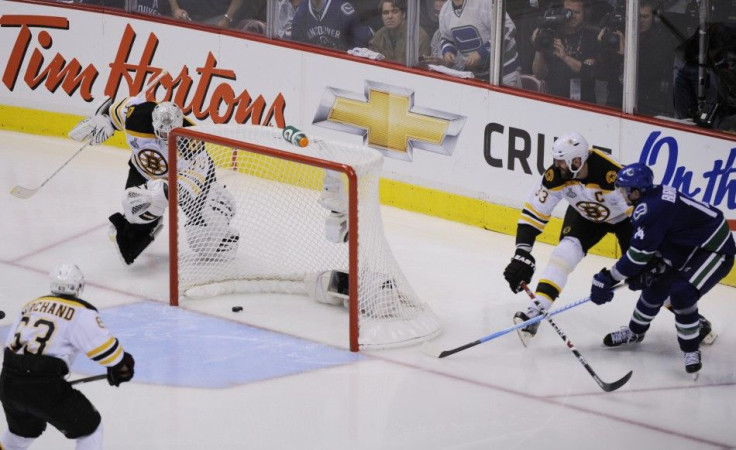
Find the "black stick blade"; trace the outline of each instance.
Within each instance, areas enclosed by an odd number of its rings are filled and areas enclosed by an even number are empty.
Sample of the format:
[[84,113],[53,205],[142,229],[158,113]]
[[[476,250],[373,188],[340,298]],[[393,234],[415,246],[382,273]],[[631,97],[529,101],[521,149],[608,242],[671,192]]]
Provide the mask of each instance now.
[[625,376],[618,380],[612,383],[606,383],[598,379],[596,380],[602,389],[606,392],[611,392],[616,390],[625,385],[629,380],[633,374],[633,370],[628,372]]

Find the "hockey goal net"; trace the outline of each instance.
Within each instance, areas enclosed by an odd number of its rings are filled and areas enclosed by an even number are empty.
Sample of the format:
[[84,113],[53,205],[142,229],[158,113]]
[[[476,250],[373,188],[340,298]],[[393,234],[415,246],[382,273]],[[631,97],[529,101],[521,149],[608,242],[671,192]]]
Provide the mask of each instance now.
[[169,138],[169,163],[171,168],[169,177],[170,296],[171,306],[191,297],[207,297],[235,293],[285,293],[327,298],[328,302],[348,307],[350,350],[392,347],[417,343],[434,337],[441,332],[441,322],[428,305],[420,300],[400,269],[385,238],[379,204],[378,183],[384,157],[374,149],[309,136],[309,144],[303,147],[289,143],[278,128],[244,125],[207,125],[173,130]]

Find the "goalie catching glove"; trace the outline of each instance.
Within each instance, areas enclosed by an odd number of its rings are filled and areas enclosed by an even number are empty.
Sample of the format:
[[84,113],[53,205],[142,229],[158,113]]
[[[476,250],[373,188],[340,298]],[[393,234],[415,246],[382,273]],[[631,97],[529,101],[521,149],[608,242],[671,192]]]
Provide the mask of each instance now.
[[505,269],[503,274],[512,292],[517,293],[523,290],[521,283],[523,282],[528,284],[530,282],[535,270],[535,260],[531,253],[520,248],[517,248],[515,254]]
[[114,133],[115,129],[108,115],[108,109],[112,102],[112,99],[108,99],[104,104],[98,108],[94,115],[89,116],[80,121],[68,134],[69,138],[79,142],[89,141],[89,145],[98,145],[103,143],[111,137]]

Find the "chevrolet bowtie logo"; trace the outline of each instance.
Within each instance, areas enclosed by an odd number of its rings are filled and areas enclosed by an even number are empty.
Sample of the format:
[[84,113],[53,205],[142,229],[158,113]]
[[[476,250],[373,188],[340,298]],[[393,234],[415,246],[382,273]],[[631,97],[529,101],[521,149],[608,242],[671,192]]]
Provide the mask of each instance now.
[[414,90],[367,81],[364,93],[356,93],[328,87],[323,95],[313,121],[315,125],[364,136],[364,144],[380,150],[385,156],[407,160],[412,160],[414,148],[447,155],[452,154],[459,134],[465,122],[465,117],[427,108],[414,106]]

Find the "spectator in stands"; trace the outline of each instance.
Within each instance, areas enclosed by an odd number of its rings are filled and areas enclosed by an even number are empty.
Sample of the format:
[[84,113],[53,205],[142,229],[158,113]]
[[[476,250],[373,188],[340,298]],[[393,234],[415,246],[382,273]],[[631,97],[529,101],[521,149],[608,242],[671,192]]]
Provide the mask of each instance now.
[[447,0],[423,0],[420,5],[419,18],[420,26],[431,39],[435,33],[439,28],[439,16],[441,8]]
[[[639,15],[639,37],[637,82],[637,97],[636,112],[643,115],[672,117],[674,113],[672,97],[673,96],[672,75],[674,64],[674,53],[675,43],[670,32],[664,28],[656,19],[656,0],[640,0]],[[625,35],[621,26],[615,23],[612,27],[604,26],[597,37],[601,44],[601,51],[596,59],[596,73],[598,78],[607,81],[607,105],[618,108],[622,107],[623,89],[623,64]]]
[[[679,48],[680,52],[676,66],[674,97],[676,116],[683,119],[693,119],[698,126],[736,132],[736,24],[714,23],[707,28],[707,45],[704,56],[705,66],[702,72],[698,71],[699,57],[699,37],[697,32]],[[704,86],[703,90],[699,95],[698,86]]]
[[547,10],[544,14],[543,23],[533,31],[532,37],[535,53],[532,65],[534,77],[546,81],[547,91],[553,95],[592,103],[596,102],[594,69],[596,55],[598,51],[598,30],[585,24],[584,0],[565,0],[562,10]]
[[278,38],[287,39],[291,39],[292,29],[292,22],[298,6],[304,1],[302,0],[279,0],[276,21],[276,30]]
[[[370,49],[382,54],[385,56],[386,60],[401,63],[406,63],[407,39],[407,25],[406,21],[407,7],[406,0],[382,0],[380,9],[384,26],[377,31],[370,45]],[[416,31],[416,36],[418,43],[418,55],[430,55],[430,40],[424,29],[418,28]]]
[[370,28],[374,32],[382,27],[383,23],[380,10],[379,11],[381,0],[350,0],[351,3],[355,8],[358,15],[358,21],[362,24]]
[[352,4],[344,0],[304,0],[297,9],[292,22],[292,40],[334,49],[347,50],[357,47],[366,48],[373,37],[373,32],[371,28],[360,23],[358,15]]
[[176,19],[184,21],[193,21],[201,24],[210,25],[226,28],[232,27],[244,0],[169,0],[172,16]]
[[[488,0],[450,0],[445,3],[440,12],[439,29],[441,34],[440,49],[444,62],[455,69],[471,71],[476,78],[488,80],[489,76],[492,32],[492,26],[490,21],[492,1]],[[515,25],[506,13],[504,29],[502,65],[501,72],[504,85],[521,87],[521,81],[517,47],[515,36]]]
[[546,9],[548,4],[553,0],[516,0],[506,2],[506,11],[511,18],[517,29],[517,43],[519,50],[519,58],[522,74],[532,74],[532,63],[534,56],[534,48],[531,40],[525,37],[531,36],[534,30],[537,26],[538,19]]

